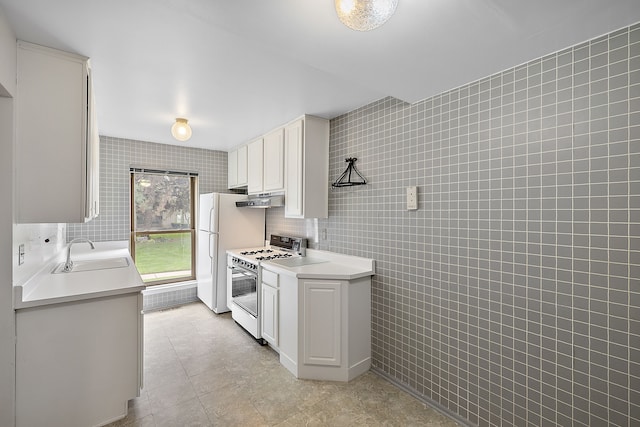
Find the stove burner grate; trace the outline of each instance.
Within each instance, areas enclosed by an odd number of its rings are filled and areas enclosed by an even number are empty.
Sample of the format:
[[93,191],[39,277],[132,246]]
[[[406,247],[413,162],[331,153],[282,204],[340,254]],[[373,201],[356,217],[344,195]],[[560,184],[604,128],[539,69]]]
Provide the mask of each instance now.
[[239,253],[242,255],[255,255],[265,253],[271,253],[274,251],[270,249],[258,249],[260,250],[243,251]]
[[277,253],[272,255],[264,256],[260,256],[256,258],[256,260],[261,261],[266,261],[274,259],[284,258],[288,258],[293,256],[289,253]]

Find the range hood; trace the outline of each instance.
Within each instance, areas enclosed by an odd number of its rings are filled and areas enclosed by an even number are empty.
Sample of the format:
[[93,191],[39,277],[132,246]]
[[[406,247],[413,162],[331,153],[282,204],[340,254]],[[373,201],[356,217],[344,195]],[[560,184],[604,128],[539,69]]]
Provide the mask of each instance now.
[[252,196],[245,200],[235,202],[237,207],[260,208],[280,207],[284,206],[284,195],[271,195],[268,194],[264,195]]

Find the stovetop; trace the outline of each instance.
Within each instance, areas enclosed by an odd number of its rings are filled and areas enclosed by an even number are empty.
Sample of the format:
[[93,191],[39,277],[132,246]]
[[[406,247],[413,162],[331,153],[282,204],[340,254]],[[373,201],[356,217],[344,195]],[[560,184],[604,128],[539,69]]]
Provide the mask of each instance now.
[[306,247],[306,239],[283,236],[276,235],[272,235],[269,246],[251,248],[237,249],[229,251],[232,256],[232,262],[237,265],[256,271],[260,261],[267,261],[275,259],[298,257],[304,254]]
[[295,255],[289,252],[286,252],[265,247],[265,248],[260,249],[244,250],[238,253],[245,257],[249,257],[258,261],[263,261],[282,258],[287,258],[292,257]]
[[275,259],[295,257],[300,255],[290,252],[284,251],[277,249],[269,247],[262,247],[260,248],[253,248],[234,250],[230,251],[233,256],[244,259],[248,261],[265,261]]

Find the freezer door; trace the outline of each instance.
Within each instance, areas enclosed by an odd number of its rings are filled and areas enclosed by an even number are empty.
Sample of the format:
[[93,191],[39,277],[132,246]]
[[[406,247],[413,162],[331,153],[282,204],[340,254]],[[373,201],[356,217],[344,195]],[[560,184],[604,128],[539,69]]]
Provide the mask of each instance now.
[[197,229],[213,232],[217,232],[217,217],[218,193],[207,193],[205,194],[201,194],[199,200],[199,209]]
[[220,206],[220,193],[212,193],[212,201],[211,208],[209,214],[209,230],[213,232],[220,232],[219,226]]

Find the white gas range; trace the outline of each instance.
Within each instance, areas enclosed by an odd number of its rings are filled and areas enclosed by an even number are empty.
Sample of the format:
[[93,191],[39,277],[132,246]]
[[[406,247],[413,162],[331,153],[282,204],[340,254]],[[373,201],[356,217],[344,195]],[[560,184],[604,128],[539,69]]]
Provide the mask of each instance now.
[[253,248],[227,250],[228,257],[227,290],[228,306],[232,313],[232,318],[262,344],[264,344],[261,333],[260,309],[261,305],[261,291],[260,262],[282,258],[300,257],[305,255],[307,244],[307,239],[296,237],[277,235],[271,235],[269,246]]

